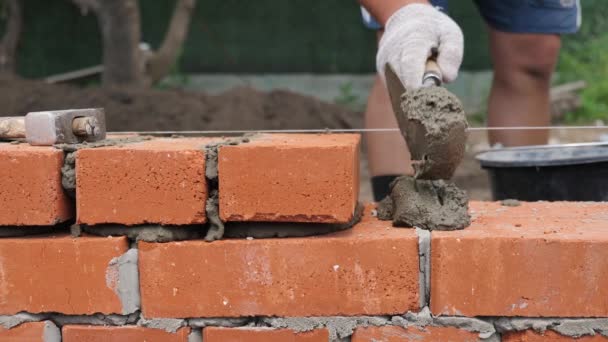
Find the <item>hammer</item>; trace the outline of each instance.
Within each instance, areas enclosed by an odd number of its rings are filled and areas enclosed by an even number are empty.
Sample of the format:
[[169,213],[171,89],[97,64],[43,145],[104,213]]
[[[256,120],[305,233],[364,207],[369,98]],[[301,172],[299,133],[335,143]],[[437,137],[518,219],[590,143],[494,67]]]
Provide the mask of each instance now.
[[70,144],[86,142],[93,142],[105,139],[106,135],[106,127],[104,110],[100,108],[95,108],[91,109],[78,109],[55,111],[31,112],[24,117],[0,117],[0,140],[7,140],[24,139],[31,145],[47,146],[64,143]]

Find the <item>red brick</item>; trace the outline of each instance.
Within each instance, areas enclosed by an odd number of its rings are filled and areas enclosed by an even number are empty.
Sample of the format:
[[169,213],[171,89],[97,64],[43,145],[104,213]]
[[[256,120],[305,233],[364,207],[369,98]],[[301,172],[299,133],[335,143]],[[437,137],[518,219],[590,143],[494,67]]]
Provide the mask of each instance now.
[[156,342],[187,342],[190,328],[181,328],[176,333],[172,333],[157,329],[147,328],[136,326],[97,326],[67,325],[62,328],[62,342],[131,342],[135,341]]
[[213,140],[204,138],[184,139],[171,139],[167,138],[100,148],[84,149],[77,152],[76,166],[77,178],[77,216],[78,222],[92,225],[108,223],[131,225],[150,223],[173,225],[190,224],[201,224],[206,222],[205,207],[207,196],[207,186],[205,176],[205,154],[202,147]]
[[27,144],[14,145],[6,143],[0,143],[0,188],[0,226],[28,226],[53,225],[67,220],[73,216],[73,207],[63,189],[61,183],[61,170],[64,158],[63,152],[52,147],[34,147]]
[[344,223],[352,219],[359,193],[359,135],[345,134],[277,134],[260,136],[248,143],[235,146],[220,147],[219,160],[220,217],[225,221],[262,221]]
[[140,243],[140,276],[143,312],[145,317],[229,317],[262,315],[271,316],[310,316],[398,314],[419,308],[418,259],[418,241],[414,230],[391,228],[390,223],[367,218],[352,229],[329,235],[305,238],[240,240],[225,240],[209,243],[202,241],[188,241],[168,243]]
[[329,342],[329,333],[327,329],[317,329],[312,331],[299,333],[288,329],[254,328],[224,328],[211,327],[203,329],[203,340],[206,342],[265,342],[269,341],[278,342]]
[[67,236],[53,236],[51,237],[33,237],[0,239],[0,314],[9,315],[22,311],[33,313],[48,312],[57,312],[68,314],[121,313],[121,303],[118,296],[108,285],[106,279],[106,271],[111,260],[125,253],[129,244],[125,237],[108,238],[102,237],[84,237],[74,238]]
[[357,328],[352,337],[351,342],[391,342],[414,341],[434,341],[471,342],[480,340],[478,334],[452,327],[427,327],[423,328],[411,327],[406,329],[402,327],[392,326],[386,326],[382,327],[373,327]]
[[56,336],[59,336],[59,329],[52,322],[32,322],[30,323],[25,323],[11,329],[7,329],[0,327],[0,342],[49,342],[44,340],[45,330],[49,333],[55,332]]
[[477,316],[578,317],[606,317],[608,313],[608,303],[596,299],[608,296],[608,289],[605,285],[608,281],[608,204],[570,203],[525,203],[519,207],[512,208],[486,204],[474,203],[470,206],[475,216],[473,224],[465,230],[453,232],[433,232],[431,246],[431,310],[435,314]]
[[502,341],[507,342],[550,342],[569,341],[592,342],[604,342],[608,341],[608,338],[600,335],[590,336],[584,336],[576,339],[571,337],[561,335],[555,332],[549,330],[542,333],[538,333],[532,330],[528,330],[521,332],[512,332],[503,334]]

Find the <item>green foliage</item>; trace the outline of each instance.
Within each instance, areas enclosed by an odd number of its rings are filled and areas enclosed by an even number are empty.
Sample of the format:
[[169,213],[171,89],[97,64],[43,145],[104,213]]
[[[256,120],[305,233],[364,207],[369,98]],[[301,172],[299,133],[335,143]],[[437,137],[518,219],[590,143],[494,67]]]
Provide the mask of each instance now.
[[566,121],[570,123],[577,123],[590,122],[596,120],[608,120],[608,9],[603,1],[587,0],[583,5],[583,24],[578,34],[565,37],[558,70],[560,83],[581,80],[587,81],[587,88],[581,92],[582,107],[574,112],[566,114]]
[[190,78],[187,74],[182,71],[180,63],[181,58],[183,54],[183,46],[179,52],[175,63],[171,66],[171,70],[168,76],[162,81],[155,85],[155,88],[160,89],[166,89],[185,88],[190,82]]
[[487,118],[487,114],[485,110],[483,111],[479,111],[467,116],[467,120],[470,126],[472,127],[485,126],[486,124]]
[[359,96],[356,95],[353,90],[353,86],[352,82],[347,82],[339,86],[340,95],[335,98],[334,101],[337,104],[339,104],[356,111],[360,111],[363,110]]

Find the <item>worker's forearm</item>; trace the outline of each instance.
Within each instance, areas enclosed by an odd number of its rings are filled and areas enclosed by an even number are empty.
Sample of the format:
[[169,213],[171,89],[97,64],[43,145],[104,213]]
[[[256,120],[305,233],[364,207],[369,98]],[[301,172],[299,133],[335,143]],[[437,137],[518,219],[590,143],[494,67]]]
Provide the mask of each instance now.
[[430,4],[428,0],[359,0],[360,4],[382,25],[384,26],[389,17],[398,10],[404,6],[414,3]]

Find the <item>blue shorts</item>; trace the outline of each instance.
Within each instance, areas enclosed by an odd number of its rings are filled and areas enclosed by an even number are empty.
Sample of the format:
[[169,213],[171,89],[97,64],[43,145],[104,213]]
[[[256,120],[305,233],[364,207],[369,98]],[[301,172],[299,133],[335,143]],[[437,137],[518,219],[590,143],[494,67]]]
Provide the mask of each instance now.
[[[481,14],[487,23],[493,28],[503,32],[522,33],[565,34],[577,32],[581,22],[581,15],[580,0],[474,0]],[[371,29],[377,30],[383,27],[362,7],[362,15],[365,26]],[[443,11],[447,11],[448,0],[430,0],[433,5]]]

